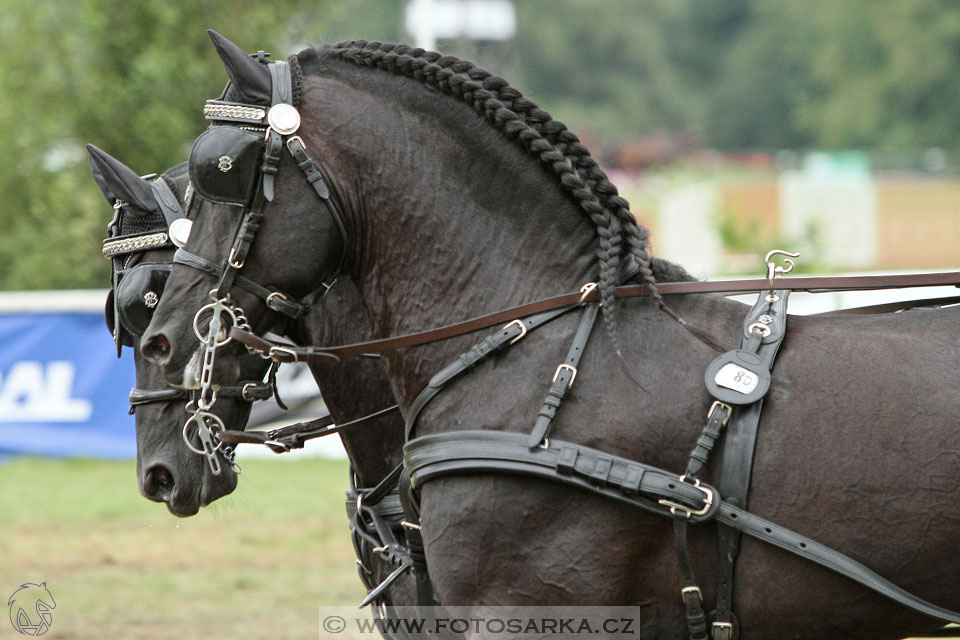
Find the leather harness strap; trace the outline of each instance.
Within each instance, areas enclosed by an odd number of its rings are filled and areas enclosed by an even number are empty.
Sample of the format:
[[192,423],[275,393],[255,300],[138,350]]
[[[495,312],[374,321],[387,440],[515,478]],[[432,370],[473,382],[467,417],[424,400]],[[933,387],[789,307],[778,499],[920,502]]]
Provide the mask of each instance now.
[[[130,413],[134,413],[135,407],[157,402],[167,402],[177,400],[188,400],[192,394],[189,390],[172,388],[149,390],[132,388],[129,395]],[[250,381],[240,381],[236,386],[221,387],[218,391],[218,396],[223,397],[238,398],[247,402],[269,399],[274,393],[273,385],[269,383]]]
[[725,502],[717,489],[706,484],[693,485],[664,470],[577,444],[552,439],[545,447],[527,447],[527,435],[497,431],[468,430],[422,436],[407,443],[404,448],[405,465],[415,489],[431,479],[452,475],[495,473],[530,475],[556,481],[608,497],[659,515],[670,516],[670,509],[688,511],[690,524],[714,520],[759,540],[773,545],[832,570],[919,613],[950,622],[960,623],[960,614],[929,603],[905,591],[851,558],[802,535]]
[[[240,275],[235,275],[234,284],[239,287],[265,301],[270,308],[292,319],[298,319],[304,317],[308,310],[308,306],[294,299],[290,298],[278,290],[260,285]],[[221,266],[180,248],[175,252],[172,262],[176,264],[181,264],[207,273],[217,278],[221,276],[223,270]]]
[[[409,334],[347,345],[324,347],[301,347],[286,349],[276,356],[282,362],[306,361],[329,361],[338,357],[375,353],[447,339],[537,313],[599,300],[599,293],[595,290],[586,294],[576,292],[539,300],[443,327]],[[863,290],[936,286],[960,286],[960,272],[942,272],[938,273],[880,276],[797,277],[777,284],[781,290],[816,292]],[[674,295],[696,293],[753,293],[767,289],[768,281],[764,279],[665,283],[657,286],[662,295]],[[630,298],[650,295],[647,285],[628,285],[616,288],[616,298]],[[234,326],[230,332],[230,336],[251,347],[256,347],[257,336]],[[259,342],[268,350],[273,344]]]
[[588,341],[598,313],[599,303],[588,303],[586,307],[573,341],[565,359],[557,368],[553,375],[551,383],[533,428],[528,438],[528,447],[538,447],[548,437],[551,424],[567,391],[572,387],[577,373],[577,366]]
[[[730,505],[746,509],[752,472],[753,460],[763,401],[762,398],[751,404],[733,408],[725,436],[717,485],[725,501]],[[786,332],[788,290],[777,290],[773,296],[762,294],[743,322],[740,348],[757,354],[766,368],[771,369]],[[739,551],[739,531],[721,524],[718,531],[718,582],[716,610],[713,625],[713,640],[731,640],[736,622],[733,616],[733,586],[735,562]]]
[[224,430],[220,436],[221,440],[228,443],[263,444],[271,448],[277,453],[283,453],[296,448],[303,448],[306,441],[340,432],[396,410],[400,407],[395,404],[391,406],[360,418],[336,425],[331,415],[326,416],[309,421],[298,423],[268,431],[258,431]]

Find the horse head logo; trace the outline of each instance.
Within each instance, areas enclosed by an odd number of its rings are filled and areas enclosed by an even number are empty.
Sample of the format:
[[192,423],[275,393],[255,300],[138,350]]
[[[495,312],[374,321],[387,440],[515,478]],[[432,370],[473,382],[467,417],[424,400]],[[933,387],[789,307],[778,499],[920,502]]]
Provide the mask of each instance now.
[[14,629],[21,634],[29,636],[39,636],[44,634],[49,630],[53,617],[51,611],[57,606],[44,581],[40,584],[28,583],[22,584],[20,588],[11,595],[8,602],[10,620]]

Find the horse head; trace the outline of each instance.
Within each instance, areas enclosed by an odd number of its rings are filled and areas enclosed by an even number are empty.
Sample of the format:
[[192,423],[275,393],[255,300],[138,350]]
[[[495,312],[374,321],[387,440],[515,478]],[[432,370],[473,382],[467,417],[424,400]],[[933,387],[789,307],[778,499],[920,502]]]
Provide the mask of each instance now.
[[[299,320],[306,312],[305,298],[314,297],[334,280],[343,267],[347,238],[344,220],[320,213],[309,215],[321,203],[320,192],[328,203],[335,196],[317,173],[309,184],[299,173],[294,150],[303,151],[304,137],[292,136],[299,124],[295,105],[300,93],[291,81],[290,63],[267,63],[263,56],[259,62],[213,32],[209,33],[231,79],[221,100],[211,101],[204,113],[215,122],[193,145],[189,165],[190,176],[200,202],[191,212],[192,230],[174,265],[167,298],[160,302],[149,331],[144,336],[140,347],[147,358],[164,368],[169,382],[189,389],[200,387],[204,349],[200,340],[212,318],[199,313],[188,322],[180,322],[186,309],[196,311],[222,299],[229,325],[235,323],[238,310],[256,332],[274,330],[287,319]],[[243,353],[242,347],[227,343],[217,351],[211,377],[216,384],[232,384],[237,378],[237,357]],[[290,260],[272,260],[277,251],[290,250]],[[268,112],[275,116],[278,105],[281,115],[268,120]],[[282,138],[277,129],[288,132]]]
[[[184,408],[190,397],[186,391],[170,388],[166,383],[161,369],[143,358],[139,349],[139,340],[163,294],[175,248],[170,239],[170,226],[180,220],[188,197],[188,175],[186,164],[176,165],[154,180],[142,178],[121,162],[94,146],[88,145],[90,164],[95,181],[115,211],[104,246],[104,255],[113,261],[112,282],[106,310],[107,324],[117,343],[118,355],[123,345],[133,347],[137,386],[131,393],[131,410],[135,415],[137,439],[137,465],[138,487],[143,496],[165,504],[177,516],[192,516],[201,507],[233,491],[238,483],[233,466],[226,465],[223,473],[214,476],[183,438],[184,425],[189,416]],[[225,390],[216,408],[217,415],[226,423],[241,429],[248,419],[252,400]],[[240,377],[256,388],[268,366],[263,359],[253,356],[242,360]]]

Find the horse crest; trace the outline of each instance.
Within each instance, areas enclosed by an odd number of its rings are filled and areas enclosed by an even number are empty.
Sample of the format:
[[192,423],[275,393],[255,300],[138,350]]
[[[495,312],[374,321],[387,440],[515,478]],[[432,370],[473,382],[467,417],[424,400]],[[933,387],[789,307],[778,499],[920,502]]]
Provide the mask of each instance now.
[[226,155],[223,155],[218,158],[218,168],[221,172],[225,173],[229,171],[233,168],[233,161],[231,157]]
[[11,595],[8,601],[9,615],[12,626],[20,634],[33,637],[43,635],[49,630],[52,623],[52,615],[51,610],[55,608],[56,604],[45,582],[39,584],[25,583]]

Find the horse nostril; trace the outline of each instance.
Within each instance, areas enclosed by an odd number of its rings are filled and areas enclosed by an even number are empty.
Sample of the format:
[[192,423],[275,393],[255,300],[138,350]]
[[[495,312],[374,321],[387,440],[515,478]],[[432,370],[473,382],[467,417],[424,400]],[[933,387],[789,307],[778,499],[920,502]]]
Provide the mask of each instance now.
[[165,364],[170,354],[170,343],[164,334],[157,334],[143,340],[141,347],[141,353],[148,361],[161,366]]
[[154,479],[164,488],[172,483],[172,477],[168,469],[162,466],[158,466],[153,472]]
[[175,485],[175,481],[172,473],[168,468],[163,465],[157,464],[148,469],[144,478],[143,488],[145,496],[153,500],[165,502],[169,500],[173,492]]

